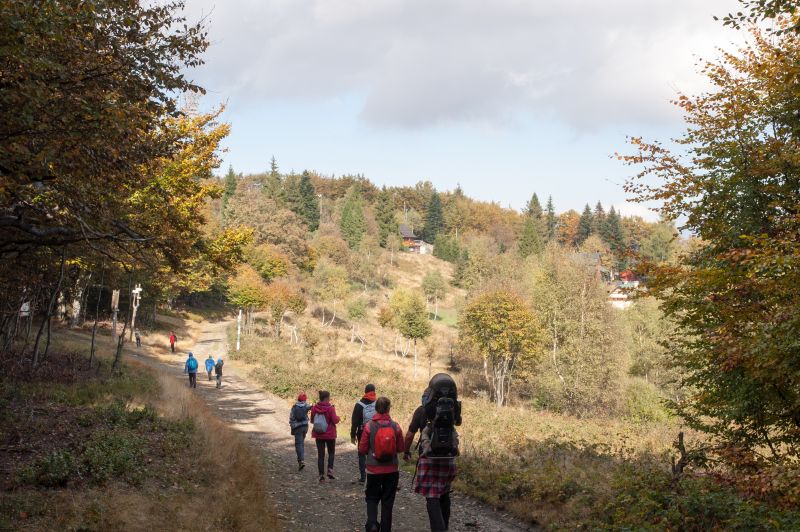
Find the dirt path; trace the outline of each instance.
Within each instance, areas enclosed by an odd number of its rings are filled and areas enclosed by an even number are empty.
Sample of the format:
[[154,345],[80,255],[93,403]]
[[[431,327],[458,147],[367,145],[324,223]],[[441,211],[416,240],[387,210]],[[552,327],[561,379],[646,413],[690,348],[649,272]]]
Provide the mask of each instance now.
[[[222,390],[217,390],[213,381],[209,382],[204,373],[198,373],[198,392],[221,417],[246,435],[262,454],[270,479],[271,493],[287,531],[320,530],[335,532],[363,531],[366,516],[362,485],[355,482],[358,473],[356,447],[340,436],[349,437],[349,427],[342,426],[337,444],[335,469],[337,480],[319,485],[316,468],[316,449],[310,437],[306,440],[306,469],[300,473],[297,469],[293,438],[288,429],[289,403],[263,391],[239,375],[229,362],[226,367]],[[454,531],[519,531],[533,529],[475,500],[455,493],[450,528]],[[426,531],[428,526],[424,499],[411,490],[411,475],[401,471],[400,486],[394,508],[394,529],[398,531]],[[225,354],[227,349],[226,330],[229,322],[190,324],[193,340],[184,342],[182,348],[190,344],[200,363],[211,353],[216,357]],[[183,354],[169,355],[164,349],[148,350],[165,355],[147,356],[144,350],[134,352],[137,358],[168,367],[177,379],[185,380],[182,370],[185,358]],[[351,405],[339,404],[340,411],[350,410]]]

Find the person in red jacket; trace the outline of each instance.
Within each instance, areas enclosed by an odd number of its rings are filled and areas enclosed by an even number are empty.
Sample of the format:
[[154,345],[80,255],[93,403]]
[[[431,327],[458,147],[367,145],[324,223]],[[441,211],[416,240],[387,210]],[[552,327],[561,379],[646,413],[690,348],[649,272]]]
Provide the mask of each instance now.
[[[404,441],[402,429],[391,418],[389,414],[391,404],[389,398],[381,397],[375,401],[375,413],[370,422],[364,425],[358,449],[360,454],[366,455],[367,477],[365,491],[365,498],[367,506],[367,520],[365,528],[367,532],[390,532],[392,524],[392,511],[399,480],[398,455],[404,451]],[[378,502],[381,506],[381,514],[380,525],[378,521]]]
[[177,338],[176,337],[175,333],[171,331],[169,336],[169,340],[171,351],[173,354],[175,351],[175,346]]
[[329,402],[330,393],[322,389],[319,393],[319,401],[311,408],[312,438],[316,440],[316,444],[318,455],[318,462],[319,482],[323,484],[326,480],[325,473],[325,453],[327,448],[328,459],[327,462],[327,478],[331,480],[335,479],[333,472],[335,453],[335,447],[337,434],[336,425],[341,420],[336,413],[335,406]]

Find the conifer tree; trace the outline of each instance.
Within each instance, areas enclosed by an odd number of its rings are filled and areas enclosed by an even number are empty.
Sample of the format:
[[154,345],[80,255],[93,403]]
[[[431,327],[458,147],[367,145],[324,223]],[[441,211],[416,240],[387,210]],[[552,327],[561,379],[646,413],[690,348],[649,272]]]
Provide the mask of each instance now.
[[363,207],[363,202],[360,191],[357,185],[354,185],[348,192],[342,208],[340,223],[340,229],[342,237],[348,244],[351,249],[356,249],[360,243],[367,230],[367,225]]
[[232,165],[229,165],[229,169],[225,177],[224,184],[224,189],[222,197],[222,201],[223,211],[227,204],[230,198],[235,194],[238,180],[236,175],[233,169]]
[[319,204],[317,194],[308,172],[304,171],[300,179],[298,189],[299,197],[300,201],[298,214],[307,222],[309,231],[315,231],[319,228],[320,215]]
[[625,250],[625,240],[620,221],[620,219],[613,206],[610,209],[605,222],[606,241],[612,251],[620,261]]
[[283,181],[279,172],[279,168],[276,160],[273,155],[270,161],[270,170],[266,178],[263,190],[265,194],[279,204],[283,204],[285,200],[284,185]]
[[544,249],[539,231],[533,218],[527,217],[525,223],[524,228],[520,238],[518,250],[520,256],[524,258],[533,255],[538,254]]
[[438,193],[434,191],[429,202],[426,215],[425,223],[422,234],[422,238],[427,242],[434,242],[438,234],[441,230],[444,222],[441,200]]
[[557,219],[552,198],[553,197],[549,195],[546,207],[546,215],[545,219],[546,227],[546,238],[548,242],[556,240],[556,235]]
[[595,207],[593,216],[593,232],[602,238],[605,228],[606,214],[602,205],[600,201],[598,201]]
[[589,205],[587,203],[580,218],[576,238],[576,244],[580,245],[591,235],[593,226],[593,218],[592,211]]
[[525,209],[525,214],[533,219],[537,222],[543,218],[543,210],[541,206],[540,202],[536,193],[534,193],[531,198],[528,202]]
[[379,239],[379,243],[381,247],[386,247],[389,235],[398,233],[398,226],[395,215],[395,206],[393,198],[390,192],[384,186],[378,195],[375,210],[375,216],[378,227]]

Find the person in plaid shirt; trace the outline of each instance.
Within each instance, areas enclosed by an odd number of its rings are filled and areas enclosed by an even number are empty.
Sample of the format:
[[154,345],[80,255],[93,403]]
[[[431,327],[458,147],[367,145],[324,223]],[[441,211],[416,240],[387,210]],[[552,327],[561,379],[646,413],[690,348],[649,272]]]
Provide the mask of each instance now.
[[[448,531],[451,509],[450,493],[452,481],[456,478],[457,471],[456,460],[455,456],[445,457],[419,456],[413,487],[414,491],[425,497],[431,532]],[[420,406],[416,409],[406,434],[404,460],[410,462],[412,445],[416,433],[421,431],[421,440],[419,448],[423,448],[425,444],[427,420],[424,407]]]

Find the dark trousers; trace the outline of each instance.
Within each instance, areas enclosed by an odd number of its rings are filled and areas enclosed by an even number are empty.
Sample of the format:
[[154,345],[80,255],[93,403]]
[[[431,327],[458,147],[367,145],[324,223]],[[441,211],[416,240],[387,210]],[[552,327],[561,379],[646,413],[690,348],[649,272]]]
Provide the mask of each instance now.
[[[392,514],[395,497],[399,481],[399,472],[383,474],[368,474],[367,477],[365,491],[365,498],[367,506],[367,521],[365,527],[366,532],[390,532],[392,524]],[[380,525],[378,528],[378,506],[380,502]]]
[[304,462],[304,441],[306,437],[308,426],[306,425],[297,428],[291,433],[294,435],[295,443],[295,448],[298,462]]
[[212,379],[212,371],[214,370],[208,370],[207,372],[208,376],[208,380],[211,381]]
[[191,388],[196,388],[196,384],[197,378],[196,380],[197,375],[195,371],[194,373],[191,372],[188,373],[189,379],[189,384]]
[[172,344],[170,344],[171,350],[171,352],[175,353],[175,344],[170,343]]
[[334,465],[335,451],[335,446],[336,442],[335,439],[325,440],[317,439],[316,444],[318,456],[318,467],[319,475],[322,476],[325,474],[325,456],[326,446],[328,455],[327,464],[328,469],[332,470]]
[[359,452],[358,457],[358,462],[360,477],[362,479],[364,479],[366,475],[366,461],[367,455],[365,454],[360,454]]
[[427,511],[429,516],[430,528],[432,532],[442,532],[448,530],[449,526],[450,512],[450,500],[449,493],[446,493],[439,498],[427,498]]
[[221,386],[222,378],[222,374],[217,374],[216,377],[216,388],[218,388],[218,390]]

